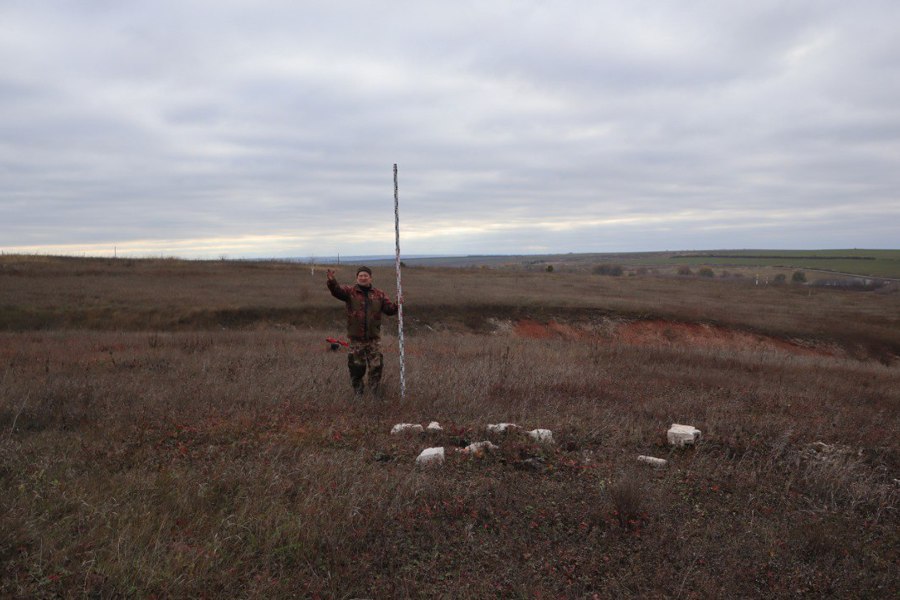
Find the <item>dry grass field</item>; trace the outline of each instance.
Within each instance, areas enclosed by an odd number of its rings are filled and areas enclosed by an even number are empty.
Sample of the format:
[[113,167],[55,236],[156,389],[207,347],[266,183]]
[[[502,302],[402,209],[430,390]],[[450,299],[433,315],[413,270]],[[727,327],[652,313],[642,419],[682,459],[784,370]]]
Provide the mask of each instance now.
[[[871,293],[794,285],[756,286],[749,280],[416,268],[404,271],[408,394],[400,401],[394,320],[386,328],[386,399],[352,399],[344,353],[328,351],[324,337],[343,336],[341,305],[327,294],[322,268],[274,262],[72,259],[0,256],[0,597],[532,598],[889,597],[900,587],[900,448],[900,294],[892,286]],[[489,435],[485,425],[505,421],[554,430],[555,444],[541,445],[521,434]],[[704,440],[694,448],[670,449],[664,432],[675,421],[701,428]],[[415,468],[415,456],[428,445],[448,448],[447,463],[436,470]],[[439,434],[389,435],[394,423],[435,421],[445,428]],[[473,457],[451,450],[488,438],[500,449]],[[639,453],[669,459],[668,468],[656,469],[636,462]],[[375,269],[376,285],[394,294],[392,272]],[[337,277],[348,284],[354,271],[344,267]]]

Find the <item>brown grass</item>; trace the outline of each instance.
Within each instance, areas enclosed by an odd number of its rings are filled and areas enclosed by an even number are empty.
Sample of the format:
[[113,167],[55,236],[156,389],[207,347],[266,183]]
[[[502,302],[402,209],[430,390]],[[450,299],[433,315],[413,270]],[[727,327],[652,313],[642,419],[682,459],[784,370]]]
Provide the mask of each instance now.
[[[640,320],[656,318],[674,322],[701,323],[781,337],[798,337],[814,341],[833,341],[875,355],[900,354],[900,294],[892,287],[880,294],[815,288],[799,285],[755,286],[750,279],[707,280],[660,277],[606,277],[576,273],[554,273],[507,270],[407,268],[404,277],[407,319],[411,331],[461,328],[483,332],[495,330],[494,321],[528,318],[597,324],[606,318]],[[184,330],[283,326],[316,328],[326,323],[341,327],[341,307],[324,290],[324,267],[311,276],[309,265],[274,262],[252,262],[102,259],[72,259],[0,255],[0,330],[21,330],[75,328],[118,330]],[[393,271],[380,268],[375,269],[375,283],[393,295],[395,290]],[[339,280],[352,283],[353,267],[338,267]]]
[[[0,306],[72,314],[79,294],[105,308],[132,296],[141,310],[156,311],[166,328],[134,327],[127,303],[114,326],[59,330],[43,325],[0,333],[0,594],[14,597],[91,596],[411,597],[887,597],[898,585],[898,366],[851,353],[828,356],[778,345],[702,344],[677,329],[635,343],[616,334],[622,314],[607,306],[642,291],[636,305],[658,302],[661,310],[689,323],[683,307],[702,294],[691,280],[655,299],[646,290],[675,284],[627,280],[632,287],[597,290],[592,308],[579,279],[537,279],[409,269],[408,312],[430,311],[408,340],[408,397],[397,399],[396,339],[386,338],[388,401],[351,399],[344,354],[328,352],[323,338],[339,332],[340,311],[308,269],[279,264],[201,263],[194,275],[150,274],[152,264],[135,263],[142,275],[74,275],[85,264],[50,264],[57,274],[1,276]],[[799,305],[785,308],[790,337],[839,339],[833,315],[857,310],[879,341],[890,345],[896,333],[876,328],[878,310],[887,324],[897,316],[895,297],[821,291],[794,299],[809,309],[801,321]],[[305,288],[310,293],[300,310],[321,309],[322,324],[307,327],[285,320],[251,319],[236,330],[173,322],[169,316],[257,306],[288,311]],[[477,297],[479,276],[487,306],[512,308],[477,332],[462,321],[465,299]],[[521,314],[543,324],[548,317],[574,317],[547,337],[526,337],[496,324]],[[554,430],[555,446],[538,445],[522,434],[488,435],[483,426],[504,420]],[[698,448],[669,449],[664,432],[672,422],[691,423],[704,432]],[[416,470],[414,457],[429,444],[448,447],[448,462],[439,470]],[[388,434],[393,423],[441,421],[443,434],[399,437]],[[450,450],[486,438],[501,446],[498,452],[471,458]],[[761,329],[762,317],[745,306],[726,316],[744,329]],[[712,287],[732,302],[739,296],[763,311],[773,299]],[[634,461],[642,453],[669,459],[667,469],[644,468]],[[607,321],[593,323],[581,310],[599,310]],[[63,291],[57,298],[38,298],[38,289]],[[546,286],[548,301],[535,303],[538,287]]]

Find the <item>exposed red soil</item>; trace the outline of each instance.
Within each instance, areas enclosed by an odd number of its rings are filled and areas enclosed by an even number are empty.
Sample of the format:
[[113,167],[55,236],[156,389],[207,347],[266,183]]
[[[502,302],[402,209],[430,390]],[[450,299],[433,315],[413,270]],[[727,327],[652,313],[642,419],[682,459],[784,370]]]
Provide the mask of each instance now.
[[552,338],[575,339],[583,339],[589,337],[589,333],[581,329],[568,325],[551,321],[545,324],[531,319],[523,319],[516,322],[514,329],[515,334],[523,337],[535,339],[548,339]]
[[770,336],[731,329],[720,326],[696,323],[684,323],[659,320],[624,322],[612,325],[607,332],[601,334],[566,324],[554,322],[542,323],[529,319],[517,321],[513,332],[519,336],[534,339],[587,339],[601,337],[610,341],[634,345],[681,345],[741,350],[764,351],[774,350],[794,354],[818,356],[835,356],[841,353],[836,348],[815,346]]

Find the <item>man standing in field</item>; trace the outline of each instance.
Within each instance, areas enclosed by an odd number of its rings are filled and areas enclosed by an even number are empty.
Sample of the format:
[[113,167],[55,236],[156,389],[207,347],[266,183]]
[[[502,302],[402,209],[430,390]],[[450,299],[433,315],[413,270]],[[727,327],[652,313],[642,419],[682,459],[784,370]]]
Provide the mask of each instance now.
[[381,389],[380,385],[383,368],[383,357],[380,347],[381,314],[392,316],[398,313],[398,306],[382,291],[372,286],[372,272],[368,267],[362,266],[357,270],[355,286],[337,284],[333,270],[327,269],[327,287],[334,297],[344,302],[346,306],[348,335],[350,342],[348,364],[352,386],[357,396],[363,395],[365,387],[363,380],[367,370],[369,387],[377,397],[381,397]]

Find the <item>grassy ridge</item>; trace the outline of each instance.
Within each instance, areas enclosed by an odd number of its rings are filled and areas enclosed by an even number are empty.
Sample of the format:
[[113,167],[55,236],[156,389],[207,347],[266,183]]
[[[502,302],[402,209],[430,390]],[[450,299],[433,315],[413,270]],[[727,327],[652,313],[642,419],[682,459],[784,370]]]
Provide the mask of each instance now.
[[681,253],[673,256],[669,259],[680,264],[734,267],[779,267],[784,268],[826,270],[841,273],[846,273],[864,276],[900,278],[900,250],[857,250],[844,250],[793,251],[773,250],[756,250],[691,253]]
[[[695,252],[658,252],[501,256],[476,256],[412,259],[405,261],[410,265],[438,267],[482,267],[520,269],[524,267],[538,268],[549,265],[559,268],[588,271],[599,264],[617,264],[629,269],[648,268],[674,270],[678,265],[715,266],[749,269],[756,268],[773,268],[823,270],[862,276],[900,278],[900,250],[869,250],[849,249],[845,250],[730,250]],[[389,261],[378,261],[386,266]]]
[[[657,319],[709,323],[782,337],[797,337],[871,346],[878,352],[900,353],[900,295],[893,293],[860,293],[818,289],[798,285],[756,286],[751,278],[604,277],[582,272],[419,268],[406,269],[404,280],[406,322],[413,333],[445,328],[483,332],[492,330],[492,322],[525,318],[587,322],[605,319]],[[344,309],[324,289],[324,270],[294,263],[153,260],[61,259],[24,260],[0,256],[0,330],[73,329],[166,331],[205,330],[280,326],[310,328],[326,324],[341,333]],[[395,295],[393,271],[388,267],[375,267],[376,284]],[[338,279],[352,282],[353,267],[338,267]]]

